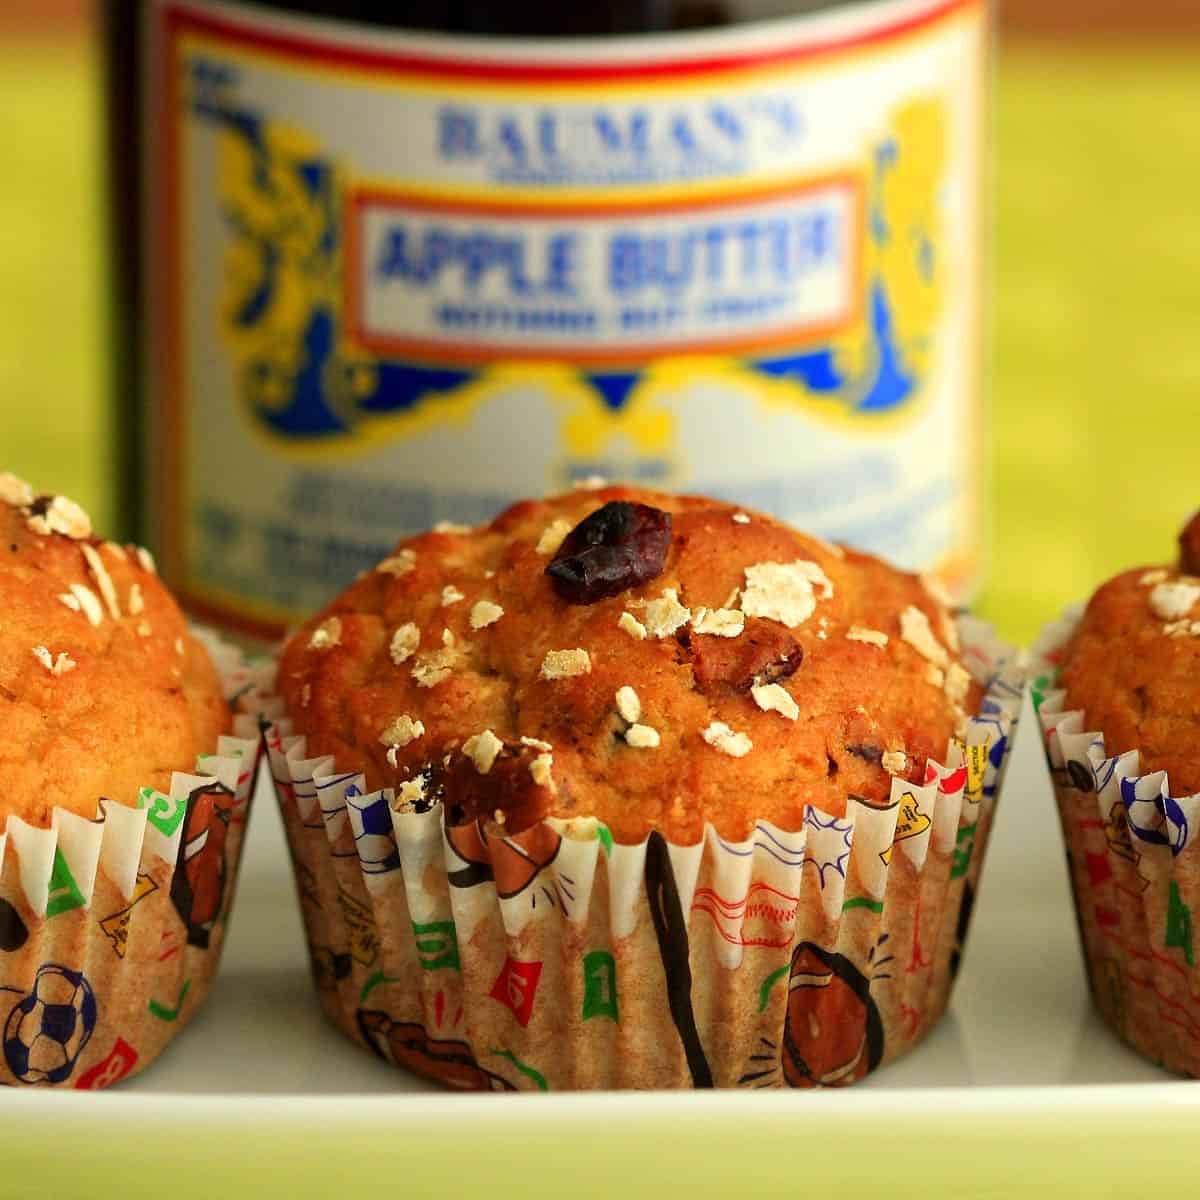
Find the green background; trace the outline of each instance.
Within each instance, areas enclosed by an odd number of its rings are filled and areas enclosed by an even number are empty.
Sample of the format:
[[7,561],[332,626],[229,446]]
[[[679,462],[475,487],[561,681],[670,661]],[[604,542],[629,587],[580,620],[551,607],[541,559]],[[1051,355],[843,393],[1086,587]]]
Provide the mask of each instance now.
[[[993,209],[990,382],[990,563],[979,607],[1008,636],[1028,642],[1045,620],[1118,568],[1170,555],[1176,529],[1200,502],[1195,408],[1200,397],[1200,221],[1195,214],[1200,178],[1200,123],[1195,122],[1197,57],[1165,47],[1058,50],[1044,44],[1005,50],[998,58],[992,136]],[[0,458],[9,469],[79,498],[102,529],[108,524],[111,429],[104,403],[103,217],[97,200],[100,172],[94,64],[85,50],[44,47],[3,58],[0,92],[9,169],[0,196]]]

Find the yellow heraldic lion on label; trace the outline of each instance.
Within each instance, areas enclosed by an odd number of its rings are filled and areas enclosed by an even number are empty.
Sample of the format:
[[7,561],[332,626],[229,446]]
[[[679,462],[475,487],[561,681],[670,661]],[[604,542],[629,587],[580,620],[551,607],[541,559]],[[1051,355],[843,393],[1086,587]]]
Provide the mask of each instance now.
[[374,361],[347,348],[341,338],[342,248],[338,227],[344,194],[344,172],[326,158],[316,138],[298,128],[230,114],[231,128],[219,140],[219,187],[221,204],[230,236],[226,244],[220,317],[220,331],[234,363],[239,394],[252,411],[282,411],[295,403],[299,383],[308,371],[319,370],[316,381],[323,402],[349,430],[356,421],[361,400],[373,393],[377,377]]
[[932,367],[933,331],[941,313],[944,289],[943,269],[939,259],[943,239],[940,189],[945,175],[947,127],[944,103],[938,98],[911,101],[892,114],[887,135],[872,148],[866,174],[869,184],[863,254],[864,307],[856,326],[833,342],[838,362],[847,379],[858,381],[858,390],[865,395],[872,377],[881,368],[877,315],[872,313],[872,290],[879,286],[888,300],[892,344],[904,371],[919,381],[926,379]]

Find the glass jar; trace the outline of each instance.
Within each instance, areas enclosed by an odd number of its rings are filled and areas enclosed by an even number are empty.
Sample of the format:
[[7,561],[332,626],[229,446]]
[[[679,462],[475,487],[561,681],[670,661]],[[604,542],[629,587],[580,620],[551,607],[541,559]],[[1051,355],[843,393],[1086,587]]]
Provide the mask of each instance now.
[[475,523],[516,497],[564,488],[593,475],[728,497],[939,576],[961,596],[973,586],[980,555],[980,129],[985,86],[986,0],[877,0],[871,3],[752,0],[579,4],[210,3],[150,0],[137,30],[133,4],[112,4],[107,31],[116,204],[119,341],[127,506],[192,610],[267,637],[313,610],[406,534],[443,520]]

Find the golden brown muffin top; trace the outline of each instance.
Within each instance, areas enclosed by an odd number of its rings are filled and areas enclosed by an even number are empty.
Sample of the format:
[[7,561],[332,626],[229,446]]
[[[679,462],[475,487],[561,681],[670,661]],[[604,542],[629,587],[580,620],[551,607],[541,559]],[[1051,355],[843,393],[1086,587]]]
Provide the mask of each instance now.
[[[957,639],[946,609],[919,580],[870,557],[794,531],[768,516],[720,502],[619,486],[515,504],[488,525],[469,530],[445,526],[399,543],[392,554],[303,627],[284,647],[278,688],[311,754],[332,754],[340,770],[362,770],[369,788],[401,787],[400,802],[444,793],[450,823],[482,817],[517,833],[543,816],[599,818],[620,842],[637,842],[655,828],[677,842],[694,842],[710,820],[724,837],[746,837],[759,817],[796,830],[806,803],[840,816],[850,795],[885,803],[895,774],[920,783],[929,756],[939,759],[979,693],[950,649]],[[671,516],[660,573],[592,603],[569,603],[546,568],[601,525],[613,531],[608,566],[655,540],[638,504]],[[578,575],[574,558],[559,572]]]
[[193,771],[197,754],[214,751],[218,736],[229,729],[230,713],[206,650],[190,636],[180,609],[156,576],[150,555],[140,548],[119,546],[93,537],[87,513],[63,497],[36,496],[29,485],[9,474],[0,474],[0,832],[10,814],[46,827],[56,805],[91,819],[102,796],[130,805],[143,785],[168,790],[172,771]]
[[1059,683],[1067,691],[1067,708],[1084,710],[1087,727],[1102,732],[1110,756],[1139,749],[1144,772],[1166,770],[1174,796],[1200,793],[1200,596],[1200,564],[1193,553],[1200,548],[1200,519],[1193,519],[1181,534],[1181,564],[1169,567],[1144,567],[1124,572],[1097,589],[1063,654]]

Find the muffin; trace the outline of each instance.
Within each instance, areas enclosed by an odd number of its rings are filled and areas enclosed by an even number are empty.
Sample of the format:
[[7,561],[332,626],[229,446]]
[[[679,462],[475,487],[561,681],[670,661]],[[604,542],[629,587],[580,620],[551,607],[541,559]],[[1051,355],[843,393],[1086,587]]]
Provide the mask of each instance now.
[[1200,901],[1200,634],[1200,514],[1182,531],[1178,563],[1127,570],[1098,588],[1081,614],[1070,614],[1046,633],[1041,646],[1043,672],[1035,689],[1065,839],[1082,942],[1093,998],[1104,1019],[1120,1037],[1153,1061],[1180,1074],[1200,1076],[1200,977],[1196,968],[1191,915]]
[[921,581],[862,554],[796,532],[770,517],[709,500],[613,486],[517,504],[479,529],[444,526],[407,541],[289,639],[277,666],[280,727],[268,738],[322,1005],[342,1030],[388,1061],[464,1089],[825,1085],[850,1083],[915,1044],[944,1011],[1019,691],[986,636],[963,646],[947,608]]
[[3,1030],[0,1083],[99,1087],[146,1067],[199,1007],[216,966],[244,822],[256,744],[229,737],[232,713],[211,655],[191,633],[145,551],[93,537],[86,513],[63,496],[36,495],[21,479],[0,474],[0,1026]]

